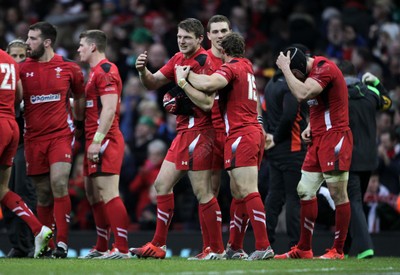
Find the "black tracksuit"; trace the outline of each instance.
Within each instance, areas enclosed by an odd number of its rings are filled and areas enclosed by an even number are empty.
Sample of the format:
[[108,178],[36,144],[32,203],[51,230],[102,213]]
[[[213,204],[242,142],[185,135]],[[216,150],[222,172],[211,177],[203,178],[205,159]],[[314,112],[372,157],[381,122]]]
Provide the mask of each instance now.
[[354,250],[357,254],[369,249],[373,249],[372,241],[368,232],[368,228],[365,215],[363,209],[363,197],[366,191],[371,173],[377,167],[378,163],[376,139],[376,114],[382,106],[383,102],[380,95],[386,93],[384,88],[380,83],[375,87],[365,85],[356,78],[347,76],[345,79],[347,84],[349,95],[349,112],[350,126],[353,136],[353,151],[348,184],[348,194],[351,206],[351,219],[349,231],[344,250],[346,255],[349,251],[351,243],[355,246]]
[[290,241],[289,248],[298,243],[300,232],[299,217],[300,219],[300,201],[296,189],[301,176],[301,168],[306,152],[306,145],[302,142],[301,135],[302,131],[306,128],[307,124],[306,118],[308,113],[308,107],[305,103],[299,104],[296,98],[292,95],[284,77],[282,73],[278,71],[265,88],[264,94],[266,105],[265,121],[264,125],[266,132],[273,135],[275,146],[266,152],[270,172],[268,193],[265,201],[268,235],[272,245],[275,240],[275,229],[277,225],[278,217],[284,204],[286,203],[286,223],[288,236]]

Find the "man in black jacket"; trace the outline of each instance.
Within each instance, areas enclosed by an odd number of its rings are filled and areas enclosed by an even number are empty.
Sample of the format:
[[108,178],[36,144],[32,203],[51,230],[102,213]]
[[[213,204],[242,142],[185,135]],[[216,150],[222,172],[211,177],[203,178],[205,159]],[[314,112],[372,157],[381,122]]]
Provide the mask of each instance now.
[[380,110],[386,110],[390,108],[391,104],[391,100],[386,96],[387,92],[377,77],[368,72],[362,76],[362,82],[357,78],[353,64],[347,61],[342,61],[339,66],[345,78],[349,94],[349,109],[350,127],[352,131],[354,140],[352,158],[348,183],[348,194],[351,206],[351,218],[350,227],[344,249],[345,254],[348,254],[351,244],[355,245],[354,250],[357,254],[358,259],[374,257],[373,243],[368,232],[368,228],[363,210],[362,200],[366,191],[371,173],[377,167],[378,161],[376,146],[376,113]]
[[[299,181],[301,177],[301,168],[306,152],[306,145],[302,142],[301,135],[302,131],[307,127],[308,106],[304,103],[299,103],[296,98],[292,95],[282,72],[278,70],[265,88],[264,95],[266,106],[266,118],[264,127],[267,133],[266,151],[269,167],[269,184],[268,193],[265,201],[267,228],[270,242],[273,244],[275,240],[275,231],[278,221],[278,217],[284,204],[286,203],[286,223],[287,233],[289,237],[289,248],[297,244],[300,234],[300,200],[296,190]],[[305,46],[296,44],[295,46],[309,55],[309,51]]]

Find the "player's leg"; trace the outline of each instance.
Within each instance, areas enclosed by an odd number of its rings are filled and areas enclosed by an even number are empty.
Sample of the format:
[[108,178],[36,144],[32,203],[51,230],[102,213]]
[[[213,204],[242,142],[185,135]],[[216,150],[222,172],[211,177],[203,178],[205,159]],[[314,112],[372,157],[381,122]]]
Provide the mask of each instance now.
[[113,259],[130,258],[131,255],[128,250],[128,232],[129,218],[124,204],[119,195],[119,175],[103,173],[95,173],[90,176],[91,180],[96,187],[104,203],[104,211],[114,236],[114,240],[113,249],[109,252],[97,259]]
[[224,248],[222,238],[222,234],[221,221],[222,223],[221,211],[217,200],[214,196],[210,187],[211,174],[211,170],[204,170],[200,171],[189,171],[188,174],[192,185],[193,191],[198,200],[199,204],[200,211],[201,217],[204,221],[206,227],[209,234],[210,246],[210,253],[206,255],[204,259],[214,259],[221,258],[225,255]]
[[334,171],[330,172],[325,172],[324,175],[330,194],[332,198],[335,203],[336,208],[335,219],[335,239],[332,248],[327,251],[321,258],[326,259],[343,259],[344,257],[343,248],[346,238],[350,221],[351,213],[351,209],[347,193],[348,172]]
[[71,168],[71,163],[65,162],[57,162],[50,165],[50,178],[51,188],[54,199],[54,210],[53,208],[55,222],[57,230],[56,239],[56,248],[53,252],[53,256],[57,258],[66,258],[68,251],[68,241],[69,229],[71,206],[71,202],[68,191],[68,184],[69,176]]
[[130,250],[132,254],[145,258],[149,257],[154,258],[165,258],[166,254],[166,243],[168,231],[174,212],[174,199],[173,188],[178,181],[187,171],[181,170],[177,170],[174,163],[165,159],[162,164],[160,171],[156,179],[154,184],[157,194],[157,216],[156,229],[152,241],[139,248],[131,248]]
[[[98,189],[96,184],[94,184],[91,177],[85,176],[85,188],[86,196],[91,207],[95,223],[97,236],[96,245],[90,250],[88,254],[80,257],[80,258],[87,259],[97,258],[102,256],[108,252],[108,247],[110,236],[110,225],[105,212],[105,206],[104,202],[100,196],[100,193]],[[87,163],[85,159],[84,164],[86,168]],[[88,174],[85,172],[86,175]]]

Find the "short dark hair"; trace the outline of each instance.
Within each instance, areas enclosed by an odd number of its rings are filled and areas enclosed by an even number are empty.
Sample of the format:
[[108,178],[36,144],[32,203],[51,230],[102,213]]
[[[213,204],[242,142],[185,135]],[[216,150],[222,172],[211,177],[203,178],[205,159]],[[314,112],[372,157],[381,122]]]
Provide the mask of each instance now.
[[290,50],[290,61],[291,59],[290,65],[290,69],[292,70],[296,70],[303,74],[305,77],[307,73],[307,58],[304,52],[298,48],[294,47],[289,47],[283,52],[285,57]]
[[47,22],[41,21],[43,22],[38,22],[34,24],[29,27],[29,30],[39,30],[42,32],[41,33],[40,37],[44,40],[49,39],[52,43],[52,45],[53,47],[55,43],[57,38],[57,30],[55,26]]
[[213,15],[209,20],[207,26],[207,30],[209,33],[211,26],[212,23],[226,22],[228,25],[229,29],[231,29],[231,23],[227,17],[223,15]]
[[188,18],[182,21],[178,24],[178,28],[180,28],[188,32],[193,33],[194,33],[196,38],[199,38],[200,36],[204,36],[204,28],[202,24],[198,19],[192,18]]
[[99,30],[89,30],[82,32],[79,37],[79,39],[85,38],[89,41],[87,42],[93,43],[95,44],[97,49],[100,53],[104,53],[106,49],[107,43],[107,37],[105,33],[103,31]]
[[227,55],[233,57],[244,57],[245,49],[245,43],[244,39],[240,34],[233,32],[225,36],[221,42],[221,46]]

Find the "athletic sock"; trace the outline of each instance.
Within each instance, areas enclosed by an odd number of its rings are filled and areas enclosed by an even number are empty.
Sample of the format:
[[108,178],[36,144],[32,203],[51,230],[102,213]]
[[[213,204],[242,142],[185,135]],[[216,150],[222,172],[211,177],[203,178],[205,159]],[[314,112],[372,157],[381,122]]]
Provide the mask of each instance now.
[[174,210],[174,193],[164,195],[157,195],[157,215],[156,230],[155,234],[151,243],[156,246],[162,246],[166,244],[167,236],[169,227],[173,216]]
[[202,237],[203,245],[202,250],[203,252],[206,248],[210,246],[210,239],[206,223],[205,224],[204,218],[202,214],[202,209],[200,205],[198,207],[198,214],[200,226]]
[[54,198],[54,217],[57,230],[57,236],[56,238],[57,242],[62,242],[66,244],[68,244],[68,236],[70,219],[71,205],[71,201],[69,195],[66,195],[66,196],[58,198]]
[[266,227],[266,216],[263,203],[262,202],[260,194],[257,192],[253,192],[248,195],[243,199],[245,203],[247,211],[253,230],[256,242],[255,246],[257,250],[263,250],[267,249],[270,245],[268,238]]
[[110,236],[110,228],[108,220],[105,213],[105,205],[103,201],[96,203],[92,205],[92,211],[94,218],[96,229],[97,235],[97,239],[95,248],[97,251],[104,252],[108,250],[108,243]]
[[106,203],[104,207],[106,215],[110,223],[111,229],[113,233],[114,237],[114,246],[122,253],[128,253],[128,227],[129,221],[127,212],[125,206],[119,196],[112,199]]
[[298,248],[305,251],[311,249],[312,245],[312,238],[314,227],[318,212],[318,207],[317,198],[313,198],[312,200],[301,200],[300,218],[300,222],[301,230],[300,239],[298,244]]
[[351,216],[351,211],[350,204],[351,203],[347,202],[339,205],[336,205],[335,224],[335,238],[333,246],[334,249],[335,247],[338,253],[343,253],[343,249],[344,243],[346,239],[347,234],[350,220]]
[[[53,210],[53,204],[52,204],[48,206],[43,206],[37,205],[36,209],[39,221],[44,225],[52,229],[54,233],[55,227],[54,215]],[[48,245],[50,249],[54,250],[55,248],[55,246],[53,238],[49,241]]]
[[237,199],[233,198],[231,203],[230,212],[230,232],[229,239],[228,243],[230,244],[232,249],[235,250],[243,249],[243,242],[244,238],[247,228],[249,220],[249,216],[248,216],[245,202],[241,199]]
[[42,225],[40,222],[33,213],[28,207],[19,195],[11,191],[8,191],[3,198],[0,203],[8,208],[16,215],[26,222],[32,231],[35,236],[41,231]]
[[217,199],[214,197],[207,203],[203,204],[199,204],[205,224],[206,224],[209,235],[211,252],[219,253],[223,253],[224,249],[222,238],[222,230],[221,225],[222,221],[221,212]]

